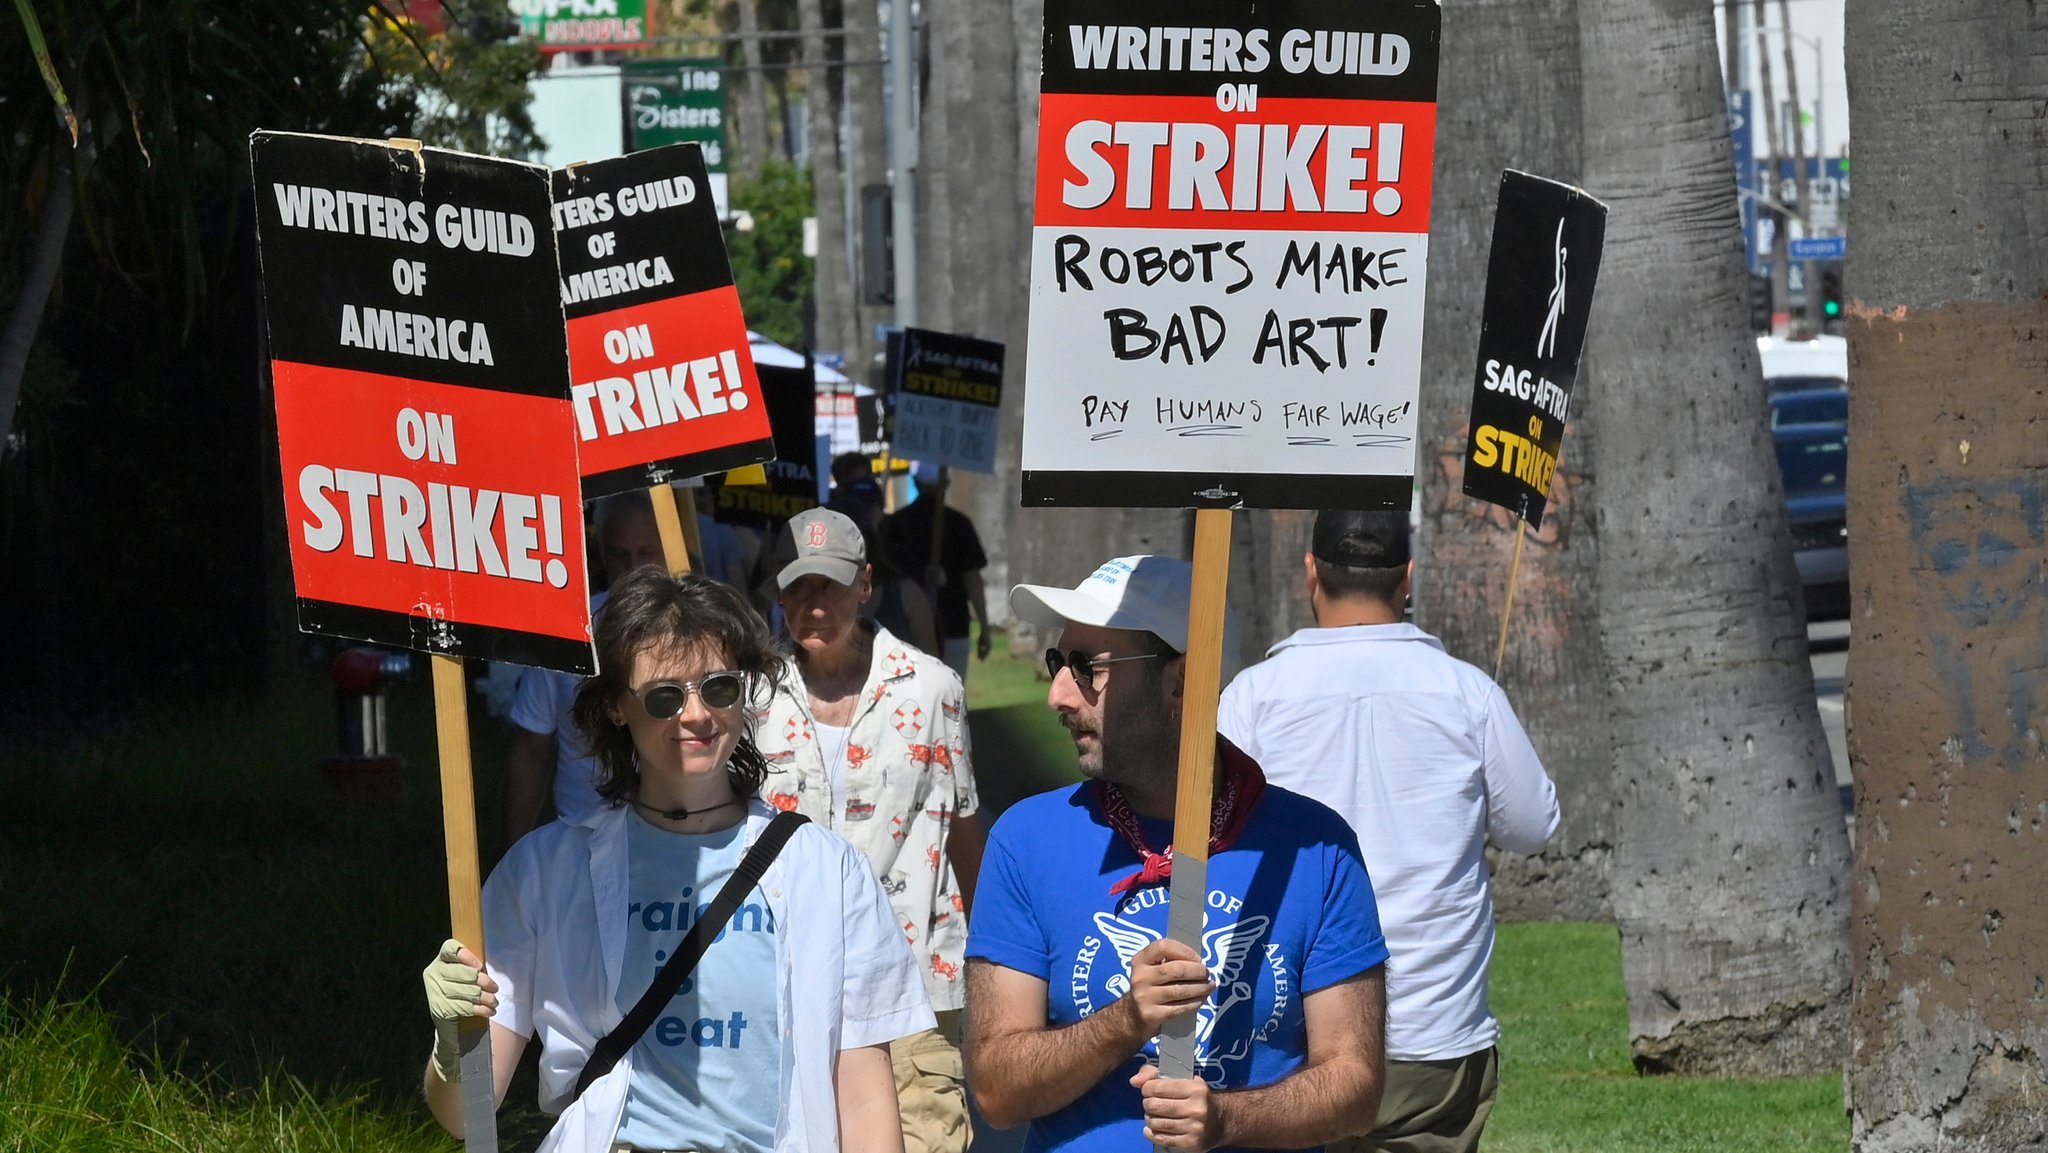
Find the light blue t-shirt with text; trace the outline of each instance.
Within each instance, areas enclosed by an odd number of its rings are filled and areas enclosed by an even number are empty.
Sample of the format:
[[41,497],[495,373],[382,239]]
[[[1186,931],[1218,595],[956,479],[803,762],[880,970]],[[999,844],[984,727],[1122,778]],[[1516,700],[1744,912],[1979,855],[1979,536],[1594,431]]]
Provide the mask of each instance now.
[[[617,1142],[644,1148],[767,1152],[773,1147],[780,1077],[775,920],[758,886],[740,905],[666,1009],[632,1048],[632,1077]],[[619,1012],[629,1012],[737,867],[744,849],[743,823],[712,834],[684,835],[657,828],[635,813],[628,832],[629,873],[626,952],[618,994]]]

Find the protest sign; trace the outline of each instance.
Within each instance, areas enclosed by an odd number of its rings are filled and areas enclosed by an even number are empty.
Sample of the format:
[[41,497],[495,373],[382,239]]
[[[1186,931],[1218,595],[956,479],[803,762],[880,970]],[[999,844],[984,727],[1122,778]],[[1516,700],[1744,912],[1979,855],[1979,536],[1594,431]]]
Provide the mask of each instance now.
[[994,471],[1005,347],[1001,343],[972,337],[908,328],[890,332],[885,362],[885,381],[894,412],[890,451],[904,458],[987,473]]
[[1513,170],[1503,172],[1491,245],[1463,483],[1464,493],[1509,509],[1530,526],[1540,529],[1551,482],[1559,457],[1603,247],[1606,206],[1577,188]]
[[574,409],[585,497],[597,497],[773,459],[773,442],[716,210],[706,194],[706,170],[698,147],[678,145],[562,169],[554,174],[554,223],[561,250],[560,296],[565,312]]
[[1413,485],[1438,59],[1439,7],[1428,0],[1369,5],[1332,0],[1285,0],[1253,10],[1227,0],[1192,0],[1173,6],[1173,27],[1158,27],[1159,6],[1137,0],[1049,0],[1046,10],[1023,455],[1025,503],[1168,507],[1407,507]]
[[475,656],[586,673],[593,670],[576,447],[546,168],[464,154],[335,138],[258,131],[252,139],[259,245],[293,570],[302,629],[453,656]]
[[720,522],[766,529],[819,504],[819,449],[816,434],[816,397],[813,372],[810,367],[788,368],[763,364],[757,369],[773,432],[775,457],[764,465],[766,485],[723,484],[718,488],[712,516]]

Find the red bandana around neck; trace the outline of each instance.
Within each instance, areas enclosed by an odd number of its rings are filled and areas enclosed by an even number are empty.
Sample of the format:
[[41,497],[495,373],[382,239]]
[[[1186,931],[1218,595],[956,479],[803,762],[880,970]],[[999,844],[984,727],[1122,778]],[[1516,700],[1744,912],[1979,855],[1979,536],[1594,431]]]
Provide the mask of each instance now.
[[[1219,734],[1217,741],[1217,762],[1223,770],[1221,786],[1213,799],[1209,849],[1212,855],[1228,848],[1240,836],[1267,784],[1258,763]],[[1167,881],[1172,875],[1173,846],[1155,852],[1146,842],[1139,817],[1117,785],[1098,778],[1093,784],[1095,799],[1109,824],[1142,859],[1142,869],[1110,886],[1112,896]]]

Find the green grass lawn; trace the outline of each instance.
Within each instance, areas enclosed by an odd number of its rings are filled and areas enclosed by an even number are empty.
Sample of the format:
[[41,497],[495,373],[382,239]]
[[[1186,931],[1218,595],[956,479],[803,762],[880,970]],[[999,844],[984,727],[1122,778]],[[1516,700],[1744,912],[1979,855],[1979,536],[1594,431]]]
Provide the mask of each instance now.
[[[416,1085],[429,1040],[417,975],[448,923],[430,709],[423,676],[392,695],[393,744],[408,762],[404,793],[395,805],[353,805],[326,792],[314,765],[334,744],[331,704],[323,692],[280,689],[273,698],[38,732],[17,724],[0,736],[0,1153],[183,1148],[214,1153],[453,1150],[419,1104]],[[1846,1149],[1839,1078],[1768,1083],[1639,1079],[1629,1066],[1616,934],[1606,925],[1506,925],[1495,958],[1494,1003],[1506,1030],[1501,1094],[1486,1148],[1511,1153],[1594,1150],[1723,1153]],[[1019,797],[1075,780],[1072,745],[1045,703],[1037,662],[998,657],[975,665],[970,682],[974,747],[982,793],[992,815]],[[488,857],[496,853],[504,730],[474,710],[479,818]],[[531,1149],[544,1129],[528,1074],[515,1081],[501,1124],[506,1150]]]
[[1501,926],[1492,971],[1492,1003],[1503,1030],[1500,1095],[1483,1144],[1490,1153],[1671,1153],[1680,1149],[1716,1153],[1815,1153],[1848,1149],[1849,1131],[1840,1076],[1764,1081],[1646,1078],[1634,1073],[1629,1051],[1618,936],[1613,926],[1592,924],[1512,924]]
[[969,718],[977,789],[990,821],[1016,800],[1079,780],[1072,740],[1046,702],[1048,687],[1040,661],[1010,658],[1005,653],[1007,645],[999,640],[989,660],[973,662],[968,681]]

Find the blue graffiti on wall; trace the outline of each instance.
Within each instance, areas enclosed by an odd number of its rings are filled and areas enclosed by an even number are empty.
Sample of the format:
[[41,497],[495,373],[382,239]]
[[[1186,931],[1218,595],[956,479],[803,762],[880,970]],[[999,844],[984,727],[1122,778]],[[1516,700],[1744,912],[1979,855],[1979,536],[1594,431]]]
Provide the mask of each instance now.
[[[2044,603],[2044,549],[2048,549],[2048,488],[2039,477],[2006,477],[1982,480],[1948,480],[1928,485],[1907,485],[1902,495],[1909,533],[1916,552],[1915,583],[1928,602],[1929,652],[1953,710],[1962,756],[1975,760],[1995,759],[2007,769],[2018,770],[2040,755],[2044,702],[2048,692],[2048,603]],[[1972,667],[1973,650],[1996,650],[2002,684],[1981,686]],[[2002,709],[2003,715],[1980,716],[1983,704]]]

